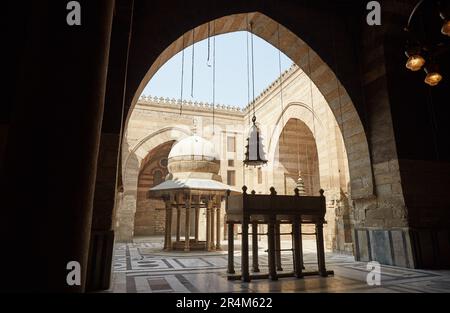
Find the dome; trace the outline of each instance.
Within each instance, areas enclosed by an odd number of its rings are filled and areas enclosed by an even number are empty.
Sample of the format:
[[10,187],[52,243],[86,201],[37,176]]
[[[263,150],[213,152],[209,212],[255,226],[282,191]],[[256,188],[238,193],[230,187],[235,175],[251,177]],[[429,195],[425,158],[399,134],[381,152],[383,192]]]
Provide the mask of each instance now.
[[169,178],[192,178],[211,179],[221,181],[219,173],[220,167],[220,156],[215,151],[213,143],[197,135],[193,135],[180,141],[174,145],[168,157],[168,162]]
[[214,145],[209,141],[197,135],[194,135],[183,139],[174,145],[169,155],[169,160],[174,158],[179,159],[186,159],[193,160],[191,159],[200,160],[205,160],[212,161],[220,159],[219,155],[215,152]]

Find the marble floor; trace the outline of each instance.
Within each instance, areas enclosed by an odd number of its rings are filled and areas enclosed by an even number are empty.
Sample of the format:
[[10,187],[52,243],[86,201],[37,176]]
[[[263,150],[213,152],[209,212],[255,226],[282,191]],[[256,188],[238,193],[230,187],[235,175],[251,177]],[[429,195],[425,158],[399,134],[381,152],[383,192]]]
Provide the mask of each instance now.
[[[249,284],[238,281],[229,281],[226,274],[227,260],[227,251],[209,252],[162,252],[162,238],[152,238],[136,238],[133,243],[125,244],[116,244],[113,265],[113,279],[112,288],[107,292],[118,293],[193,293],[206,292],[227,293],[290,292],[294,293],[301,292],[390,293],[425,293],[450,292],[450,271],[415,270],[383,265],[381,269],[381,286],[369,286],[366,281],[369,271],[365,262],[355,262],[352,256],[335,254],[327,252],[326,257],[328,270],[333,270],[335,274],[326,278],[311,276],[303,279],[283,278],[275,282],[267,280],[254,280]],[[304,241],[304,259],[306,270],[317,270],[314,241]],[[263,251],[266,249],[262,241],[260,249],[260,264],[261,272],[267,272],[267,254]],[[284,272],[292,271],[292,258],[290,253],[284,253],[282,256]],[[240,268],[240,254],[236,251],[235,258],[236,270]],[[290,247],[290,242],[283,242],[283,246]]]

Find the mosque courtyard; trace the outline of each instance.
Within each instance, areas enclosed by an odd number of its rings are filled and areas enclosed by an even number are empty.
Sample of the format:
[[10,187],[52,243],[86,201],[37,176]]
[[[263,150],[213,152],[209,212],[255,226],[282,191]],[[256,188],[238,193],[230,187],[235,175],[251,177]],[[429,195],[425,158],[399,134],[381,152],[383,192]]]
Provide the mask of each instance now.
[[[369,271],[365,262],[355,262],[353,256],[326,252],[327,270],[333,270],[335,274],[326,278],[315,276],[310,276],[303,279],[287,278],[281,278],[275,282],[264,279],[254,280],[248,284],[240,281],[229,281],[226,274],[227,264],[226,241],[223,242],[224,251],[210,252],[163,252],[163,237],[138,237],[131,243],[118,243],[115,247],[115,254],[113,260],[113,281],[109,293],[201,293],[205,292],[224,293],[319,293],[323,292],[332,293],[338,292],[355,293],[423,293],[450,292],[450,271],[446,270],[435,271],[410,269],[384,265],[381,266],[381,286],[369,286],[366,281]],[[304,240],[304,259],[306,271],[317,269],[315,246],[313,240]],[[264,244],[260,244],[260,266],[261,272],[267,272],[267,257]],[[282,254],[284,273],[292,270],[290,253]],[[240,268],[240,254],[236,251],[235,256],[236,270]],[[288,247],[291,243],[283,240],[282,247]]]

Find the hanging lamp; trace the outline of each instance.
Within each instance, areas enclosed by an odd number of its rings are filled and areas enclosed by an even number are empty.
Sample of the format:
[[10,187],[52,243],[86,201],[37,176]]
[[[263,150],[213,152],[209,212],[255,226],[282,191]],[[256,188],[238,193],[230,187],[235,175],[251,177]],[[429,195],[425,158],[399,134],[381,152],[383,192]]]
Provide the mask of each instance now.
[[[444,60],[450,48],[450,42],[448,38],[450,35],[450,21],[448,18],[448,13],[450,6],[444,1],[432,1],[420,0],[415,6],[409,17],[407,25],[404,29],[406,33],[406,49],[405,54],[407,58],[406,68],[414,72],[416,72],[423,69],[426,74],[424,82],[430,86],[437,86],[443,78],[443,74],[436,70],[437,66],[437,62]],[[438,16],[443,22],[439,33],[435,25],[439,25]]]
[[253,116],[252,120],[253,124],[250,129],[249,135],[247,141],[244,163],[246,167],[250,166],[259,167],[267,164],[267,162],[264,150],[263,141],[260,130],[257,125],[256,120],[255,97],[254,64],[254,52],[253,37],[254,39],[253,30],[253,23],[250,23],[251,37],[252,66],[252,73],[253,95]]

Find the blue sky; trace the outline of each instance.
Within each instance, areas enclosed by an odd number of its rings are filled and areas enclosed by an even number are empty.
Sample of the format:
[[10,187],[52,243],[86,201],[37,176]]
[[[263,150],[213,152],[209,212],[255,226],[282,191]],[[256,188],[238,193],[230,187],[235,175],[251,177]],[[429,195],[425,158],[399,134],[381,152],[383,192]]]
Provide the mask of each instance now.
[[[244,107],[248,104],[247,59],[247,42],[248,33],[242,31],[216,36],[216,103]],[[191,97],[192,67],[192,46],[185,49],[184,84],[183,99],[200,101],[212,103],[213,98],[212,67],[207,66],[208,50],[208,41],[204,40],[195,44],[194,77],[194,97]],[[255,89],[256,96],[275,80],[279,77],[279,66],[278,49],[257,36],[254,36]],[[181,95],[181,75],[182,53],[180,52],[167,62],[153,77],[143,92],[146,95],[179,99]],[[286,70],[292,65],[292,61],[282,53],[282,71]],[[212,61],[213,39],[211,39],[211,65]],[[250,99],[252,99],[252,86],[250,82]]]

